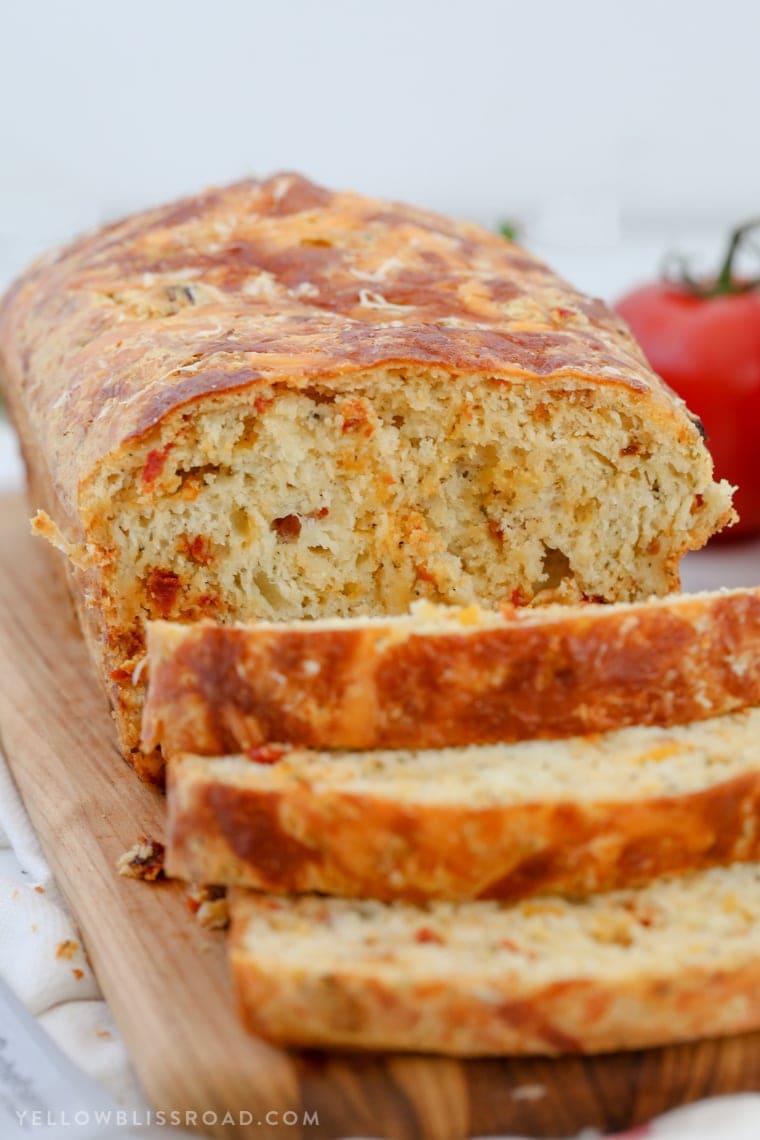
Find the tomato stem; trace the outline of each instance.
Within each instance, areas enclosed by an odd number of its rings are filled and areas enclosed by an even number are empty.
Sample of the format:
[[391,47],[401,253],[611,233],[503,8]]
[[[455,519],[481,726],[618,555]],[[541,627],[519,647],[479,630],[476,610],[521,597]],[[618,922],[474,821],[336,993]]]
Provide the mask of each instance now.
[[[741,246],[749,233],[760,226],[760,218],[756,218],[735,228],[730,237],[727,252],[711,291],[710,295],[715,296],[747,291],[747,282],[734,278],[734,263]],[[758,282],[753,282],[748,286],[752,288]]]
[[676,261],[678,269],[671,279],[679,288],[701,299],[708,299],[722,296],[743,294],[760,287],[760,277],[750,279],[735,276],[735,261],[748,235],[753,231],[760,228],[760,216],[744,223],[737,227],[731,232],[728,245],[724,259],[715,278],[700,281],[690,273],[686,260],[679,256]]

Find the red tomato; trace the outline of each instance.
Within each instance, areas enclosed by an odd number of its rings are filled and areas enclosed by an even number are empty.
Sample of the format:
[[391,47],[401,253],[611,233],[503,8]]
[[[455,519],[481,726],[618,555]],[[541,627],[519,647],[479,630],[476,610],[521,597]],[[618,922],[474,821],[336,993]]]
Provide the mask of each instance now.
[[618,302],[616,308],[630,326],[655,371],[685,400],[690,410],[700,417],[706,430],[718,477],[727,479],[738,487],[733,501],[741,521],[724,534],[729,536],[746,535],[760,531],[760,291],[730,277],[730,261],[727,287],[724,275],[723,290],[715,295],[715,286],[699,287],[662,282],[636,289]]

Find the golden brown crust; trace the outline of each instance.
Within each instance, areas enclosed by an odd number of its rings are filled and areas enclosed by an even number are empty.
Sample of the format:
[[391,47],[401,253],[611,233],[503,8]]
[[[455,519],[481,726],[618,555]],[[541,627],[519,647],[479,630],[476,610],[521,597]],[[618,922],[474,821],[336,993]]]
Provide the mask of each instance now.
[[760,702],[760,588],[616,607],[575,607],[547,621],[520,614],[491,629],[462,628],[461,632],[412,632],[405,636],[393,622],[320,630],[281,627],[150,624],[148,630],[150,681],[143,722],[143,748],[161,745],[165,753],[230,754],[273,740],[326,749],[428,748],[541,738],[561,738],[637,724],[677,725],[704,719]]
[[249,1031],[279,1046],[403,1051],[468,1056],[589,1054],[648,1048],[683,1041],[752,1031],[760,1028],[760,962],[746,962],[734,970],[663,969],[662,976],[622,986],[587,980],[547,986],[522,999],[513,997],[507,981],[499,1001],[484,1000],[474,985],[452,985],[450,980],[393,986],[378,980],[331,975],[318,988],[297,977],[272,977],[233,943],[231,961],[239,1015]]
[[506,966],[499,982],[458,970],[455,960],[447,970],[436,970],[427,977],[355,971],[350,965],[321,971],[318,964],[305,960],[300,970],[258,960],[246,947],[246,926],[258,902],[237,891],[232,893],[230,957],[239,1013],[248,1029],[274,1043],[287,1046],[414,1051],[468,1056],[591,1053],[644,1048],[700,1038],[760,1029],[760,960],[752,953],[722,958],[718,947],[710,965],[664,954],[656,969],[637,971],[633,966],[626,977],[589,976],[588,965],[576,979],[529,983]]
[[312,786],[302,767],[297,776],[278,787],[242,787],[215,777],[206,765],[195,765],[171,762],[167,784],[169,812],[167,868],[170,876],[284,893],[317,892],[348,897],[414,901],[489,898],[511,901],[537,894],[576,896],[643,884],[662,876],[760,858],[760,834],[746,823],[760,815],[760,772],[746,773],[688,794],[655,794],[636,800],[577,799],[568,790],[561,799],[551,788],[538,802],[463,803],[409,802],[344,789]]
[[77,517],[79,485],[106,455],[148,432],[173,411],[215,394],[276,384],[302,386],[327,378],[334,382],[380,363],[416,363],[541,383],[566,377],[593,385],[616,385],[652,402],[653,413],[685,435],[695,430],[682,405],[651,371],[623,322],[601,303],[576,292],[528,252],[483,229],[409,207],[323,189],[296,175],[281,175],[262,182],[249,180],[130,217],[40,259],[8,292],[0,309],[0,338],[8,382],[28,409],[34,443],[45,454],[51,479],[67,517]]

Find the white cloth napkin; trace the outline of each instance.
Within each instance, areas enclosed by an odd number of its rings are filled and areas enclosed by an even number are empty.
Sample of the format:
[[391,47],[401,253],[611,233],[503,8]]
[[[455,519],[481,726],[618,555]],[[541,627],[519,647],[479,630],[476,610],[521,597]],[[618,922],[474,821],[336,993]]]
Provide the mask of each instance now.
[[133,1109],[147,1108],[147,1102],[137,1082],[124,1045],[87,958],[74,922],[57,888],[5,762],[0,753],[0,974],[64,1052],[92,1078],[104,1085],[118,1103]]

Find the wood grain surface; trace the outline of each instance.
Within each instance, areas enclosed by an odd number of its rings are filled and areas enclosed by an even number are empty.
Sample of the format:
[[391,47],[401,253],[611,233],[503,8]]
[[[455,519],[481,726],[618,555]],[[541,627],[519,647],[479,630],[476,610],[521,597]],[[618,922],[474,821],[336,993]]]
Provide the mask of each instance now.
[[[587,1125],[618,1132],[671,1108],[714,1093],[760,1089],[760,1035],[606,1057],[551,1060],[456,1061],[421,1057],[286,1053],[246,1035],[238,1025],[231,1000],[222,934],[201,929],[185,906],[183,888],[176,884],[151,885],[119,878],[114,869],[115,859],[143,832],[160,837],[163,825],[163,797],[142,785],[117,754],[110,719],[92,674],[53,554],[28,534],[27,513],[20,499],[0,499],[0,739],[51,866],[75,914],[85,944],[147,1094],[156,1108],[197,1112],[199,1132],[240,1138],[384,1137],[402,1140],[462,1140],[466,1137],[515,1133],[536,1137],[571,1135]],[[224,1125],[224,1112],[248,1114],[249,1126]],[[219,1124],[202,1123],[203,1112],[216,1114]]]

